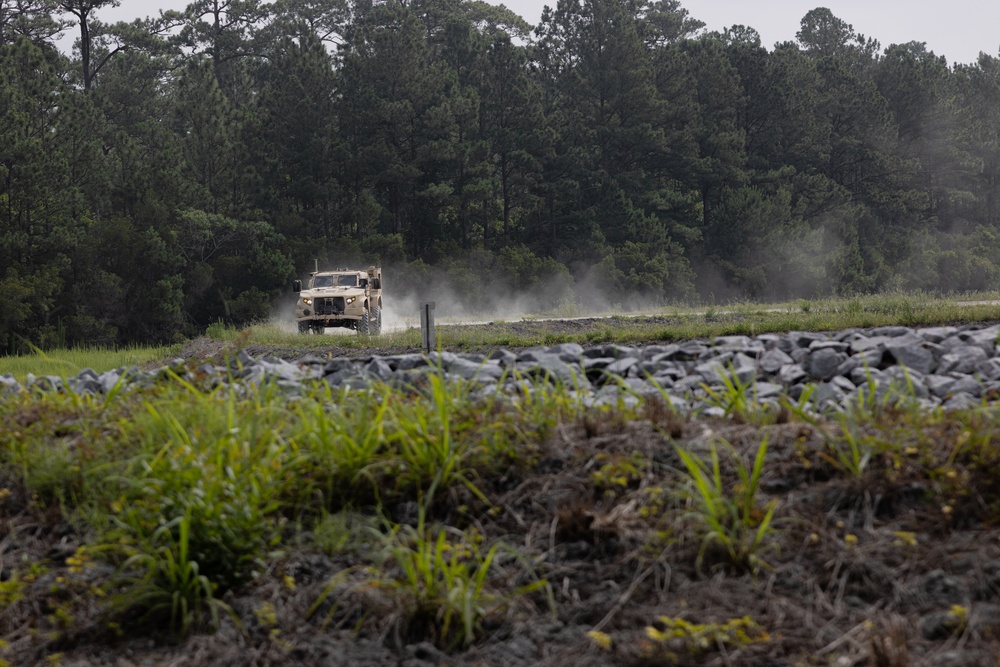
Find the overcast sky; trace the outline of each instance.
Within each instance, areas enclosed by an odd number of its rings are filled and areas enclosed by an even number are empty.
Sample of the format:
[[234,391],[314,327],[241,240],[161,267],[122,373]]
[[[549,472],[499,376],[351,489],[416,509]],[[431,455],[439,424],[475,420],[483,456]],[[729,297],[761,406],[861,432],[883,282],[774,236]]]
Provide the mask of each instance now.
[[[829,8],[834,15],[852,25],[855,31],[878,40],[884,48],[894,43],[923,42],[936,54],[946,56],[949,64],[974,62],[982,51],[994,57],[1000,55],[1000,3],[995,0],[949,0],[945,2],[926,0],[680,0],[691,16],[704,22],[708,30],[721,30],[735,24],[749,25],[760,33],[764,45],[769,49],[777,42],[794,40],[802,17],[810,10],[820,6]],[[158,15],[160,9],[183,9],[190,0],[122,0],[120,8],[97,14],[104,22]],[[544,4],[555,5],[557,0],[503,0],[505,4],[532,24],[537,23]]]

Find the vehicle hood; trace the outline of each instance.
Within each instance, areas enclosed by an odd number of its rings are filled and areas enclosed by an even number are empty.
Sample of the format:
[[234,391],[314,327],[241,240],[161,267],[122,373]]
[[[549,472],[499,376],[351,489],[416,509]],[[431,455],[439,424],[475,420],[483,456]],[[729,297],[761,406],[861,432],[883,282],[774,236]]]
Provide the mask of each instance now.
[[331,287],[325,287],[302,290],[299,295],[306,298],[318,298],[340,296],[348,297],[353,296],[363,296],[365,292],[364,288],[357,287],[333,286]]

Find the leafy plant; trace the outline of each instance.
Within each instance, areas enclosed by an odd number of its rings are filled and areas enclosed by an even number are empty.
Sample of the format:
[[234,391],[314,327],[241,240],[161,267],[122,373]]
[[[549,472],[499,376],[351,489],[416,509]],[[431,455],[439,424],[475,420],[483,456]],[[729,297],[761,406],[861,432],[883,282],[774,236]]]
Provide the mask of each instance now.
[[710,450],[710,465],[679,446],[675,447],[684,465],[689,481],[688,495],[695,505],[690,517],[694,518],[701,542],[696,565],[700,570],[706,554],[712,546],[720,548],[731,564],[748,568],[754,573],[767,564],[760,555],[768,548],[767,541],[773,530],[772,521],[777,502],[773,499],[762,509],[757,507],[757,497],[767,449],[767,437],[759,445],[752,467],[748,468],[730,444],[725,442],[739,479],[737,484],[728,487],[724,481],[716,444],[712,444]]

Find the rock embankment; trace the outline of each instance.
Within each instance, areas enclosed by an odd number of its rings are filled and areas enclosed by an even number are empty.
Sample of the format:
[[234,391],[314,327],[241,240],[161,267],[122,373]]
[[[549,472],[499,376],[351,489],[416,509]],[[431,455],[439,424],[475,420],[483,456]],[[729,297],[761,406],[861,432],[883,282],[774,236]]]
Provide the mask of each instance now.
[[79,393],[106,394],[137,386],[149,386],[174,373],[209,386],[259,384],[270,380],[291,391],[310,383],[324,382],[334,387],[363,387],[377,381],[404,387],[418,384],[430,372],[474,382],[487,389],[499,384],[515,385],[529,379],[563,383],[588,402],[604,403],[646,395],[660,396],[680,410],[711,414],[722,409],[710,394],[725,395],[735,385],[743,387],[746,396],[761,403],[775,403],[783,395],[821,412],[862,400],[891,400],[902,396],[928,406],[955,409],[971,407],[1000,394],[1000,356],[997,345],[1000,325],[969,325],[920,328],[897,326],[824,333],[796,332],[751,336],[729,336],[664,345],[629,346],[607,345],[589,347],[568,343],[513,352],[501,349],[490,354],[414,353],[353,359],[306,356],[293,362],[270,356],[255,358],[243,350],[233,354],[226,364],[206,362],[196,365],[181,359],[149,372],[133,367],[97,373],[87,368],[71,378],[28,376],[23,386],[11,375],[0,376],[0,397],[26,390],[69,390]]

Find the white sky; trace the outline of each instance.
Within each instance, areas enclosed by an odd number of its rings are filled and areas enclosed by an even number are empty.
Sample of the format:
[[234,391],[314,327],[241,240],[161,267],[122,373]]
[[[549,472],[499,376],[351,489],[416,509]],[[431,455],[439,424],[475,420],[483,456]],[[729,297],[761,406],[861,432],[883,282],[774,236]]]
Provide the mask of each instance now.
[[[928,49],[947,58],[949,64],[974,62],[981,51],[993,56],[1000,56],[1000,3],[995,0],[950,0],[946,2],[926,0],[680,0],[689,15],[704,22],[708,30],[722,30],[735,24],[747,25],[759,31],[764,46],[770,49],[775,43],[794,40],[802,17],[814,7],[827,7],[837,17],[852,25],[855,31],[878,40],[883,49],[891,44],[913,41],[926,42]],[[120,8],[98,12],[100,20],[111,21],[158,15],[160,9],[183,9],[190,0],[121,0]],[[555,6],[557,0],[488,0],[505,4],[532,24],[537,23],[544,4]]]

